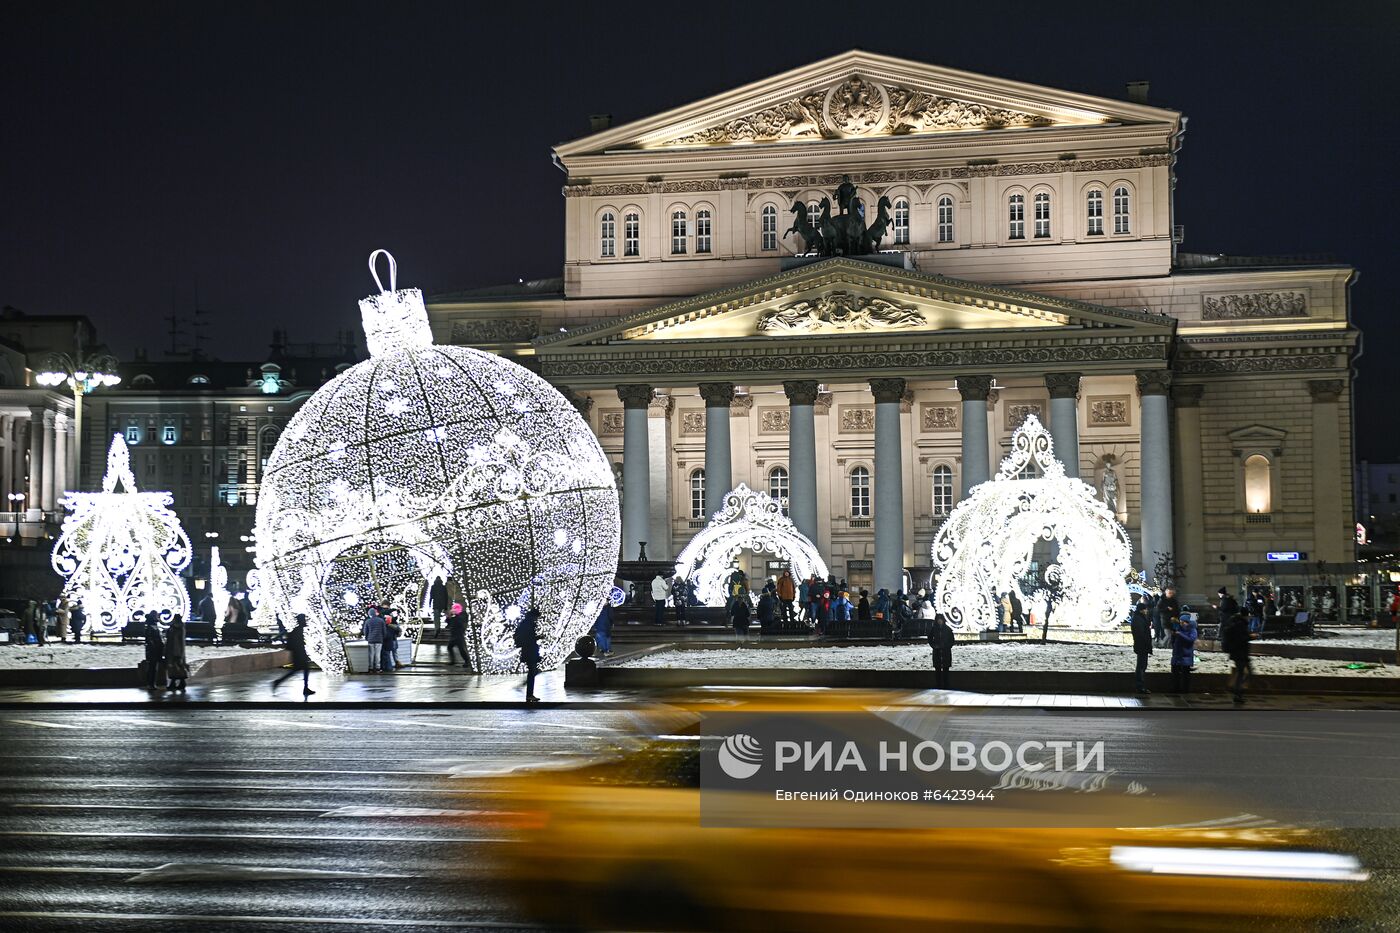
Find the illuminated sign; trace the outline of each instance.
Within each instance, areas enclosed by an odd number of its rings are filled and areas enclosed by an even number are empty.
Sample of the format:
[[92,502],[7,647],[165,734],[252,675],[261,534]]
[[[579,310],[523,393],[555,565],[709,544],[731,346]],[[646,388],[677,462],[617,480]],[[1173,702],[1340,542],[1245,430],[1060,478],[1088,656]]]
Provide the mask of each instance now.
[[1267,552],[1266,559],[1271,562],[1291,562],[1305,559],[1306,555],[1295,551],[1279,552]]

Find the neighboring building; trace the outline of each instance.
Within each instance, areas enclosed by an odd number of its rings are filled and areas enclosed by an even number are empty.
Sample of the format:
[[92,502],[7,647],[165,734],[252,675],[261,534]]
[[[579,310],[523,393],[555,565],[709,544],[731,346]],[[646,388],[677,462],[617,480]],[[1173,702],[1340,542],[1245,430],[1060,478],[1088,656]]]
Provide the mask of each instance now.
[[1373,545],[1362,555],[1391,554],[1400,546],[1400,463],[1373,463],[1363,460],[1356,465],[1357,522],[1364,529],[1368,545]]
[[[428,299],[438,341],[486,346],[524,361],[574,396],[613,459],[647,458],[624,490],[625,557],[645,538],[651,557],[673,556],[740,480],[786,499],[797,524],[851,583],[897,586],[901,567],[923,582],[935,529],[970,486],[994,472],[1013,431],[1030,412],[1048,422],[1066,465],[1100,490],[1110,486],[1142,567],[1167,553],[1184,566],[1187,595],[1212,591],[1222,565],[1259,563],[1268,550],[1297,550],[1326,563],[1353,560],[1351,367],[1359,332],[1350,323],[1350,266],[1288,258],[1244,258],[1177,253],[1173,195],[1185,119],[1174,111],[987,77],[853,51],[555,148],[555,161],[566,173],[563,277]],[[827,198],[834,220],[851,194],[886,229],[879,256],[811,261],[793,228],[799,202],[815,217]]]

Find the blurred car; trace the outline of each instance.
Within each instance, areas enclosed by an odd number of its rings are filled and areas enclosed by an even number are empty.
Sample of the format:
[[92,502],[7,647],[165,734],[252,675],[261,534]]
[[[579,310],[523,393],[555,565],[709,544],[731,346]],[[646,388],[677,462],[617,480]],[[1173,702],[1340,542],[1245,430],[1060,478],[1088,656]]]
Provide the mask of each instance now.
[[[1365,873],[1352,856],[1322,851],[1308,830],[1264,827],[1056,828],[812,828],[702,827],[699,761],[707,738],[674,730],[614,758],[579,767],[485,779],[484,791],[500,805],[518,844],[502,847],[504,876],[522,907],[536,921],[583,929],[872,931],[1002,929],[1133,930],[1304,928],[1348,914]],[[731,701],[724,707],[797,711],[857,708],[868,700],[850,696],[834,702],[830,694],[775,694]],[[708,790],[729,797],[725,807],[762,809],[772,795]],[[1157,798],[1150,802],[1158,815],[1181,812]],[[840,801],[828,815],[839,817]]]

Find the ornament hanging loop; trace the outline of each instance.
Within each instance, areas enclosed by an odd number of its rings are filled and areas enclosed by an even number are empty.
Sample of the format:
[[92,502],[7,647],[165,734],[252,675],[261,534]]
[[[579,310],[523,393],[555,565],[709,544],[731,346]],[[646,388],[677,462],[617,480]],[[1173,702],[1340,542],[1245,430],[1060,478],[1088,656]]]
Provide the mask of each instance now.
[[[393,256],[386,249],[377,249],[370,254],[368,262],[369,269],[374,280],[381,293],[388,291],[392,292],[397,290],[397,264]],[[389,288],[385,289],[376,268],[377,257],[381,255],[386,256],[389,266]]]

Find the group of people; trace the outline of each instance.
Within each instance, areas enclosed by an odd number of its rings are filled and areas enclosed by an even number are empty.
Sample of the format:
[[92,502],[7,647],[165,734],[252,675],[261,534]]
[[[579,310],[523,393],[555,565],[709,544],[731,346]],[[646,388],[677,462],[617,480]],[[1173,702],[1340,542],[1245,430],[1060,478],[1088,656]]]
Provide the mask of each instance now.
[[160,613],[149,611],[144,618],[144,646],[145,650],[144,669],[147,689],[152,692],[160,691],[185,693],[189,670],[186,652],[186,625],[181,613],[174,614],[167,629],[162,631]]
[[[658,573],[651,581],[650,592],[656,626],[666,624],[666,608],[669,603],[673,608],[677,625],[683,626],[688,624],[688,607],[695,604],[695,596],[694,587],[686,580],[680,577],[668,578]],[[637,602],[635,587],[627,602]]]
[[[1138,694],[1149,694],[1144,678],[1153,648],[1171,647],[1170,661],[1172,692],[1184,695],[1190,693],[1190,675],[1195,664],[1195,649],[1199,634],[1196,616],[1180,604],[1174,588],[1169,586],[1155,602],[1145,594],[1140,595],[1130,616],[1130,628],[1136,661],[1135,683]],[[1250,613],[1245,611],[1226,587],[1221,587],[1213,604],[1219,620],[1219,638],[1221,650],[1230,658],[1233,666],[1230,687],[1235,703],[1244,703],[1244,688],[1251,674],[1250,643],[1256,632]]]
[[[368,644],[368,661],[367,672],[393,673],[401,664],[398,655],[398,641],[403,635],[403,630],[389,601],[385,600],[368,608],[363,628],[363,636]],[[463,646],[463,659],[465,664],[466,654]]]
[[46,645],[50,629],[63,642],[67,643],[70,630],[75,644],[80,642],[87,618],[79,602],[71,603],[66,595],[60,595],[57,599],[41,601],[28,600],[20,611],[21,634],[25,642],[40,645]]

